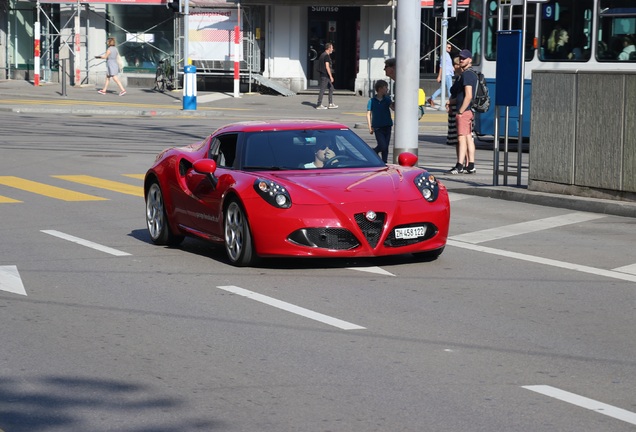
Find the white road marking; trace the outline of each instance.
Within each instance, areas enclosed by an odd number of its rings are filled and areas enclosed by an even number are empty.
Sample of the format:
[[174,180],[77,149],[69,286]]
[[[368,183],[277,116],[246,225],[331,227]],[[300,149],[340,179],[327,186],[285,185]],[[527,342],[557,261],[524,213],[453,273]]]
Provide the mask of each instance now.
[[213,94],[199,95],[197,98],[198,103],[204,103],[216,101],[224,99],[229,98],[229,95],[222,93],[211,93]]
[[601,414],[621,420],[628,423],[636,425],[636,413],[619,408],[591,399],[553,387],[544,385],[536,385],[532,386],[521,386],[524,388],[571,404],[597,412]]
[[475,244],[540,231],[576,223],[585,222],[605,217],[605,215],[601,215],[589,213],[577,212],[559,216],[525,222],[463,234],[450,237],[454,240]]
[[370,266],[372,267],[350,267],[346,269],[372,273],[382,275],[391,276],[395,276],[395,275],[379,267],[375,266]]
[[615,271],[574,264],[556,260],[519,253],[477,245],[451,240],[447,240],[448,245],[465,249],[521,260],[565,269],[575,271],[632,282],[636,282],[636,275],[628,274]]
[[453,192],[450,192],[448,193],[450,201],[453,202],[459,201],[465,199],[471,198],[475,197],[471,195],[461,194]]
[[86,240],[54,230],[41,230],[41,232],[72,242],[103,252],[116,256],[128,256],[132,254],[121,251]]
[[11,266],[0,266],[0,290],[9,292],[21,295],[27,296],[27,295],[17,268],[17,267],[13,265]]
[[636,275],[636,264],[631,264],[633,265],[629,265],[621,267],[619,267],[612,270],[614,271]]
[[246,297],[271,306],[311,319],[345,330],[365,329],[366,328],[322,314],[282,301],[263,295],[235,286],[217,286],[217,288],[242,296]]

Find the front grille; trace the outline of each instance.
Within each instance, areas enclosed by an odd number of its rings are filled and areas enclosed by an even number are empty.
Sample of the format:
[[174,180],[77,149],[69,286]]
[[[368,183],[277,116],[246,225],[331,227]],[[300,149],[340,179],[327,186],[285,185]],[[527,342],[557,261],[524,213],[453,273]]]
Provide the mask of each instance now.
[[378,243],[383,231],[384,222],[386,218],[386,213],[377,213],[375,220],[371,221],[366,218],[364,213],[359,213],[354,215],[356,222],[360,228],[371,248],[375,248]]
[[335,250],[345,250],[352,249],[361,245],[356,238],[349,230],[341,228],[307,228],[300,229],[292,233],[287,239],[300,245],[319,248]]
[[[436,226],[430,223],[413,223],[409,224],[401,225],[395,227],[392,229],[384,242],[384,246],[389,247],[397,247],[406,246],[414,244],[425,241],[433,237],[437,234],[438,230]],[[395,239],[395,228],[401,228],[416,227],[419,226],[426,226],[426,234],[422,237],[410,239]]]

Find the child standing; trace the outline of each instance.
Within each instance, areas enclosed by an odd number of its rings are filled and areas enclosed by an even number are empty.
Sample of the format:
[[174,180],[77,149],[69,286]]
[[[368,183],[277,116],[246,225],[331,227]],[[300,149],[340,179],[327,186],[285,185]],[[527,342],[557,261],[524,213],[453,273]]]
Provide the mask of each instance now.
[[383,80],[379,80],[374,84],[374,89],[376,93],[374,97],[369,100],[367,106],[367,121],[370,134],[375,134],[377,145],[374,151],[381,155],[382,160],[387,164],[388,156],[388,151],[393,123],[391,113],[391,109],[393,109],[393,104],[390,97],[387,95],[388,91],[388,83]]

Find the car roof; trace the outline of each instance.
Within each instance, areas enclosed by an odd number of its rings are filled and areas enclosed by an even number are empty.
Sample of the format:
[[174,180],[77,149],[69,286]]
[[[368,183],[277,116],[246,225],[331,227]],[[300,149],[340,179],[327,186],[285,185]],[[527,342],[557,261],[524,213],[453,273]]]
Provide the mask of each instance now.
[[336,130],[349,128],[345,125],[337,122],[313,120],[269,120],[267,121],[246,121],[229,124],[218,129],[216,133],[221,132],[225,133],[230,132],[259,132],[278,131],[305,130],[309,129],[313,130],[328,129]]

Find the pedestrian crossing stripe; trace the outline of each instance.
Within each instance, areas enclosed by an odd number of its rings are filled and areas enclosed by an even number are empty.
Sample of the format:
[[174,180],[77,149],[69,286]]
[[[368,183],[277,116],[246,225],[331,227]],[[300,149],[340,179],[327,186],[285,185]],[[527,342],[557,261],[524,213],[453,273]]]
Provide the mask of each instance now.
[[19,203],[23,201],[16,200],[8,197],[0,196],[0,203]]
[[106,198],[100,197],[82,193],[46,184],[12,176],[0,176],[0,185],[2,185],[29,192],[61,200],[74,202],[79,201],[103,201],[108,199]]
[[86,175],[56,175],[52,177],[89,186],[135,196],[140,197],[144,197],[143,187],[139,186],[134,186],[126,183],[103,179]]
[[142,180],[145,178],[145,174],[121,174],[124,176],[140,180]]

